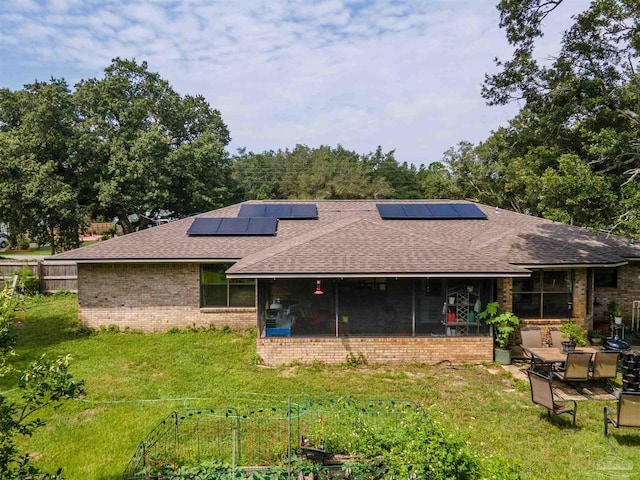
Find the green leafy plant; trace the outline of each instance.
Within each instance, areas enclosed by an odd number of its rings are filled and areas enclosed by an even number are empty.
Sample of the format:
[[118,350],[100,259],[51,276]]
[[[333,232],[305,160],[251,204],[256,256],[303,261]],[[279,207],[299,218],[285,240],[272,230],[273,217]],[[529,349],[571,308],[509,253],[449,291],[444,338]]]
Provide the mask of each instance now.
[[39,293],[40,289],[40,284],[39,280],[28,265],[24,264],[20,269],[13,273],[18,276],[18,281],[16,285],[17,290],[21,293],[25,295],[34,295]]
[[354,352],[349,352],[346,358],[345,363],[347,367],[352,368],[367,364],[367,360],[365,356],[361,351],[356,354],[352,353]]
[[486,309],[478,314],[478,318],[485,321],[486,325],[493,325],[495,329],[495,342],[497,347],[501,349],[507,349],[509,345],[509,340],[511,335],[515,331],[515,327],[520,323],[518,317],[511,312],[507,312],[499,313],[499,302],[492,302],[486,305]]
[[[19,401],[8,397],[0,393],[0,477],[27,480],[39,475],[39,469],[31,464],[29,454],[20,452],[18,436],[31,436],[39,428],[46,424],[37,415],[47,407],[57,408],[63,400],[76,398],[84,393],[84,381],[74,381],[69,372],[70,356],[61,356],[55,359],[48,359],[43,355],[23,370],[19,370],[8,363],[8,359],[15,355],[14,347],[15,341],[11,327],[22,298],[14,292],[8,285],[0,293],[0,378],[10,373],[19,377],[17,388],[20,392]],[[43,475],[38,478],[58,478],[61,472],[60,468],[54,476]]]
[[561,325],[559,329],[563,337],[567,338],[570,342],[574,343],[578,346],[585,346],[589,344],[587,340],[587,330],[581,328],[572,322],[566,322]]
[[615,301],[611,301],[607,303],[607,307],[605,311],[605,313],[607,317],[610,321],[613,321],[615,317],[622,317],[622,310],[619,304]]

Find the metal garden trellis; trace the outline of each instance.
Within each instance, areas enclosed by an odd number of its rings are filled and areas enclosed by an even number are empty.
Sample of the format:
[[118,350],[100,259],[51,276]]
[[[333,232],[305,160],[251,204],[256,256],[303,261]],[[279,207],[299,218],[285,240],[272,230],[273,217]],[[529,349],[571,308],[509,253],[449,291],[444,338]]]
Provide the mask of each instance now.
[[[300,473],[293,469],[300,452],[300,440],[303,435],[315,444],[325,443],[328,451],[349,450],[356,442],[357,428],[363,425],[372,426],[380,422],[388,423],[398,416],[419,409],[413,402],[394,400],[366,400],[317,398],[313,399],[302,399],[293,403],[289,397],[286,404],[251,407],[216,407],[186,410],[171,413],[155,427],[137,447],[122,476],[122,480],[197,478],[242,478],[254,472],[277,471],[280,478],[292,478]],[[188,473],[186,467],[195,467],[204,464],[220,466],[220,476],[200,476],[196,473]]]

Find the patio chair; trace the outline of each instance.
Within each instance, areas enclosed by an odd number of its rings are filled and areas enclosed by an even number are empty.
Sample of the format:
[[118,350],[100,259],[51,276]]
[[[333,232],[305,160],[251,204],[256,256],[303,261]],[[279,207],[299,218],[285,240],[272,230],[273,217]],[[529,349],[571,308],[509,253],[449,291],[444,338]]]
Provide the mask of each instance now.
[[589,380],[589,371],[591,360],[591,353],[579,352],[572,352],[567,354],[567,358],[564,367],[557,368],[553,372],[553,376],[566,383],[577,382],[584,382]]
[[608,415],[609,407],[604,406],[604,435],[607,442],[609,441],[608,426],[610,422],[616,428],[624,427],[633,428],[640,428],[640,392],[620,392],[618,400],[617,410],[613,417]]
[[618,352],[607,352],[601,351],[595,353],[591,375],[591,379],[594,380],[603,381],[607,390],[612,392],[613,388],[609,380],[617,378],[617,371],[618,361],[620,353]]
[[551,346],[554,348],[562,348],[562,342],[567,340],[567,339],[563,337],[561,332],[556,328],[550,328],[549,331],[551,339]]
[[525,348],[542,348],[542,336],[541,331],[539,327],[524,327],[520,329],[522,341],[521,345]]
[[[547,417],[550,418],[552,412],[557,415],[567,413],[572,415],[572,428],[575,433],[576,427],[576,420],[577,404],[575,400],[569,400],[565,401],[557,399],[554,393],[551,378],[550,378],[528,369],[528,374],[531,390],[531,396],[533,403],[547,409]],[[569,408],[560,404],[562,402],[573,402],[574,408]]]
[[521,340],[522,338],[521,346],[523,350],[523,356],[526,358],[531,360],[531,369],[535,369],[534,366],[534,359],[532,355],[525,349],[530,348],[542,348],[542,338],[541,331],[539,327],[524,327],[520,329]]

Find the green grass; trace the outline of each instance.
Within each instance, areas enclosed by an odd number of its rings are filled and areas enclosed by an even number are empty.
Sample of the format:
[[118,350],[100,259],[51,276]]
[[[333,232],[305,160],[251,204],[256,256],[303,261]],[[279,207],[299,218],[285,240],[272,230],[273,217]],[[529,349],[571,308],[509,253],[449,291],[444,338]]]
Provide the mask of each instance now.
[[[13,256],[30,256],[37,255],[39,256],[44,255],[46,256],[51,255],[51,247],[47,245],[25,251],[17,251],[7,250],[3,252],[0,252],[0,258],[3,258],[3,254]],[[86,241],[81,243],[80,247],[87,246],[97,242],[93,241]]]
[[[369,365],[354,368],[320,365],[269,368],[253,365],[251,360],[255,347],[255,335],[249,332],[229,333],[217,331],[150,334],[105,332],[88,336],[77,324],[76,296],[35,297],[19,316],[17,362],[23,364],[41,355],[72,354],[74,377],[86,379],[86,399],[66,403],[59,410],[43,412],[47,425],[25,442],[37,465],[48,471],[63,466],[68,479],[114,480],[119,478],[136,446],[155,425],[174,409],[213,405],[266,404],[292,397],[337,397],[406,399],[418,402],[447,428],[461,432],[474,452],[486,455],[498,454],[521,464],[523,479],[597,478],[594,472],[608,464],[617,466],[633,464],[635,473],[640,472],[640,430],[613,430],[611,447],[604,441],[602,431],[602,409],[606,402],[585,401],[578,404],[578,432],[572,433],[568,416],[546,420],[546,412],[531,403],[527,383],[494,365],[418,365],[395,367]],[[0,392],[14,387],[15,378],[0,379]]]

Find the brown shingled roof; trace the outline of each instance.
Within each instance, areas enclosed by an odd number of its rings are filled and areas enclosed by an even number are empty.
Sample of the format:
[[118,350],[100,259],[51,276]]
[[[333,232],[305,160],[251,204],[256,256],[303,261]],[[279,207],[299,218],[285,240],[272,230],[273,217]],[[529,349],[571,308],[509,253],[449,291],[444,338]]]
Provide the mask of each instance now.
[[[53,260],[73,260],[86,263],[109,262],[169,262],[239,260],[228,272],[238,276],[283,275],[415,275],[521,275],[527,272],[521,266],[552,265],[611,265],[624,263],[631,258],[640,258],[640,249],[624,239],[525,215],[476,204],[487,216],[487,220],[383,220],[377,212],[376,204],[390,201],[315,201],[318,207],[318,220],[280,220],[276,236],[208,236],[192,237],[185,234],[194,218],[189,218],[56,255]],[[240,204],[198,215],[202,217],[236,217]],[[440,200],[432,203],[458,203]],[[420,204],[430,201],[416,200]]]

